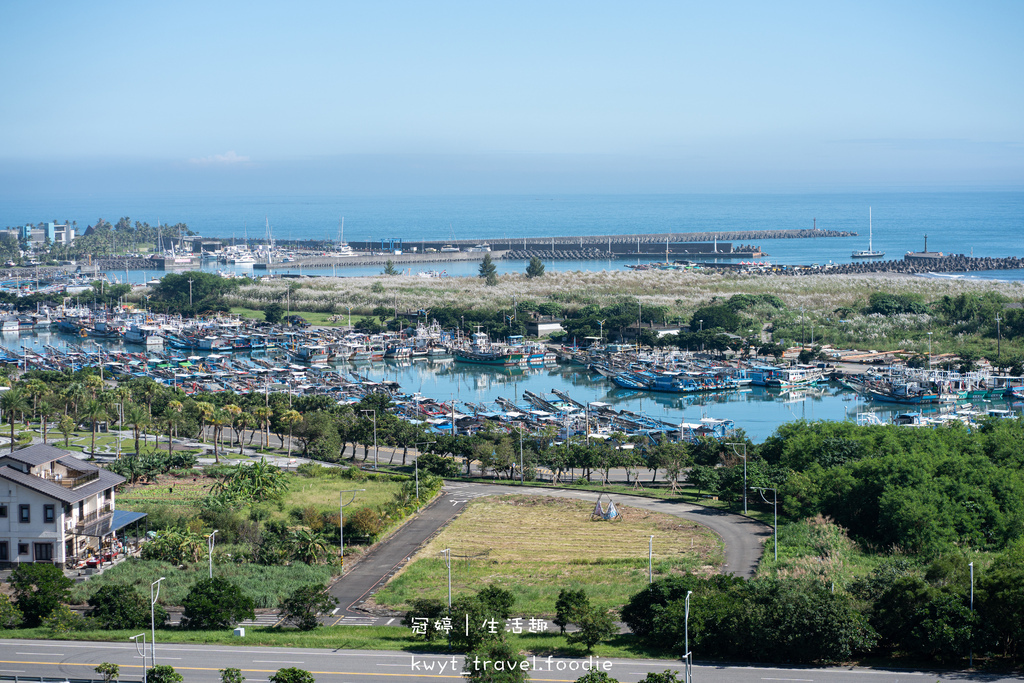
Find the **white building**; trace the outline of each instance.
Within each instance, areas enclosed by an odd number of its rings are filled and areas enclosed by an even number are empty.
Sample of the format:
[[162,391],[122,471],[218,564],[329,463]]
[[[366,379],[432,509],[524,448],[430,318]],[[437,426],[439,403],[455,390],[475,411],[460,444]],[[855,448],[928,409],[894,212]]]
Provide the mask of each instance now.
[[0,456],[0,566],[28,562],[46,562],[63,566],[109,550],[119,531],[144,519],[146,514],[115,510],[115,486],[125,481],[124,477],[77,458],[71,453],[49,445],[34,445]]

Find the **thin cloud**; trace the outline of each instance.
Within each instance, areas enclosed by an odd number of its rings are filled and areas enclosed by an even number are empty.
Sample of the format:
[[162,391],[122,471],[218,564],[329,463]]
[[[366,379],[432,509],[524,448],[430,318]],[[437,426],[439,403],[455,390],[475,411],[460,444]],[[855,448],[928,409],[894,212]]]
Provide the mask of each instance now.
[[190,163],[201,165],[228,165],[245,164],[249,163],[250,158],[246,156],[239,156],[233,150],[228,152],[200,158],[196,158],[190,159]]

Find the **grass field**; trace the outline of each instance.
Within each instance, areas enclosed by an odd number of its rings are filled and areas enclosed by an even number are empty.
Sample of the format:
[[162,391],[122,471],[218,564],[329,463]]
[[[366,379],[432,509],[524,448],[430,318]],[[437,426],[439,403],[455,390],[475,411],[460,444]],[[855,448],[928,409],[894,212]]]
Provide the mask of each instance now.
[[621,522],[590,522],[593,504],[574,500],[513,495],[475,500],[464,513],[417,554],[413,562],[374,597],[379,604],[398,609],[406,608],[416,598],[447,598],[447,568],[439,553],[446,547],[452,550],[452,594],[472,593],[492,582],[513,591],[518,599],[513,612],[526,616],[554,614],[554,603],[561,588],[585,588],[596,606],[615,609],[648,583],[648,541],[654,535],[654,576],[683,571],[710,571],[722,562],[723,552],[719,539],[703,526],[672,516],[621,506]]

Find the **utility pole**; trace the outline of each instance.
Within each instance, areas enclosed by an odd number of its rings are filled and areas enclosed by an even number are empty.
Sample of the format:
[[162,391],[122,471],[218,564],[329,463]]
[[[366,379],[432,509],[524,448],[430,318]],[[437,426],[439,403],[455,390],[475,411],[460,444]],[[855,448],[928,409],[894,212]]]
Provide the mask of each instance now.
[[189,285],[189,298],[190,308],[191,308],[193,304],[193,300],[192,285],[194,281],[191,277],[188,281]]
[[1001,354],[1001,330],[1000,325],[1001,319],[998,313],[996,314],[995,320],[997,324],[997,370],[998,372],[1000,358]]

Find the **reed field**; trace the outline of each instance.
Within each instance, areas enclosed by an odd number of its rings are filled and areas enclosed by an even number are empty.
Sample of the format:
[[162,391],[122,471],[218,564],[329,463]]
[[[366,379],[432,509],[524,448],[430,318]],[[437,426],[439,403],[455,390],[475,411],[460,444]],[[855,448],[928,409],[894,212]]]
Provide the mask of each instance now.
[[677,517],[623,506],[620,521],[590,521],[594,503],[559,498],[511,495],[474,500],[458,518],[416,554],[414,560],[374,597],[378,604],[405,610],[415,598],[447,599],[447,567],[440,554],[443,549],[452,548],[452,595],[472,593],[492,583],[513,591],[517,598],[514,613],[527,616],[552,615],[559,590],[585,588],[593,604],[605,608],[617,608],[648,583],[648,542],[654,534],[654,577],[677,572],[714,572],[724,559],[721,540],[703,526]]

